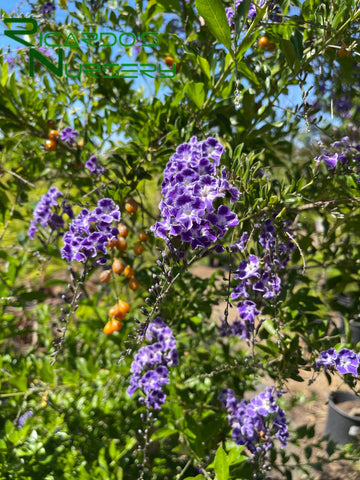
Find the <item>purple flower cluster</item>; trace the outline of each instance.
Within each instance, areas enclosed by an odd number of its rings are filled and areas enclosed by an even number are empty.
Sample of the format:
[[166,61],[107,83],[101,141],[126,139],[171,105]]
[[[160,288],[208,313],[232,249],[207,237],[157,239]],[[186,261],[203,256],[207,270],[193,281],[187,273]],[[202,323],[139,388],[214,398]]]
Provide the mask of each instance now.
[[[109,197],[99,200],[96,208],[91,211],[85,208],[81,210],[80,214],[73,220],[69,227],[69,231],[64,234],[63,239],[65,245],[61,250],[61,257],[69,262],[75,260],[79,262],[84,262],[91,258],[95,258],[99,254],[107,255],[106,247],[109,241],[118,235],[118,229],[112,226],[114,222],[119,222],[121,217],[119,208]],[[97,259],[97,264],[105,264],[107,260],[104,256]]]
[[360,354],[356,354],[354,351],[344,348],[338,352],[333,348],[331,348],[326,351],[321,352],[319,358],[316,362],[316,368],[323,366],[327,369],[329,367],[335,367],[339,373],[343,374],[350,373],[357,375],[357,372],[360,360]]
[[52,2],[46,2],[41,9],[41,13],[44,15],[48,15],[54,12],[55,12],[56,9],[54,3]]
[[139,400],[145,403],[149,408],[160,409],[166,398],[166,394],[162,390],[163,386],[169,383],[169,371],[168,367],[174,366],[178,364],[178,357],[175,339],[170,328],[162,321],[160,317],[156,317],[149,325],[146,335],[148,339],[155,341],[152,344],[141,348],[135,356],[131,366],[131,372],[132,374],[127,392],[130,396],[138,389],[142,390],[146,397]]
[[92,155],[89,160],[86,161],[85,165],[86,166],[84,167],[91,171],[89,172],[94,175],[100,175],[105,172],[105,168],[99,165],[98,164],[98,158],[97,160],[96,156]]
[[33,413],[30,409],[29,411],[27,411],[22,415],[20,416],[18,420],[18,424],[17,424],[19,428],[22,428],[24,426],[25,422],[28,418],[33,417]]
[[232,428],[232,437],[238,445],[245,445],[251,453],[255,454],[266,453],[273,445],[274,436],[280,440],[282,449],[286,446],[288,435],[288,428],[284,411],[277,404],[275,400],[283,394],[274,387],[267,387],[265,391],[256,396],[250,401],[245,400],[239,401],[231,389],[225,389],[220,392],[219,399],[223,406],[227,409],[230,428]]
[[16,62],[16,58],[12,56],[7,56],[6,59],[5,59],[8,65],[8,69],[11,70],[15,67]]
[[231,202],[237,201],[240,194],[238,190],[229,184],[225,168],[219,173],[220,158],[225,148],[214,138],[210,137],[203,141],[197,141],[196,137],[192,137],[188,143],[184,143],[177,147],[175,154],[171,157],[164,170],[162,186],[162,199],[159,206],[163,220],[156,223],[151,229],[156,237],[162,238],[168,241],[170,236],[178,237],[181,241],[190,243],[192,249],[200,248],[204,249],[223,237],[229,228],[238,225],[238,216],[218,200],[224,198],[228,193]]
[[48,228],[49,231],[64,229],[64,220],[61,216],[65,213],[71,218],[73,218],[72,208],[63,201],[62,204],[62,213],[59,215],[52,211],[52,207],[56,207],[55,210],[59,207],[57,199],[58,197],[64,194],[56,188],[58,187],[51,187],[46,194],[43,195],[34,210],[33,215],[34,220],[31,220],[28,232],[29,239],[33,239],[38,229],[39,224],[44,228]]
[[353,104],[348,95],[344,95],[334,101],[334,105],[337,111],[342,118],[349,118],[352,116],[350,111],[353,106]]
[[[326,148],[321,142],[319,142],[321,154],[313,159],[317,162],[321,162],[322,160],[329,170],[335,170],[338,165],[356,172],[360,174],[360,144],[353,144],[353,143],[347,135],[340,140],[332,143]],[[359,184],[360,179],[358,181]]]
[[75,137],[79,135],[78,131],[74,130],[70,127],[65,127],[60,133],[60,140],[70,144],[73,144]]
[[[258,237],[258,242],[261,246],[263,251],[261,256],[249,255],[239,263],[238,267],[233,277],[238,283],[230,295],[232,299],[242,298],[237,307],[240,319],[235,322],[232,326],[228,328],[227,332],[236,336],[240,335],[243,338],[249,339],[254,330],[255,318],[260,312],[260,308],[263,300],[276,298],[279,294],[281,289],[281,283],[279,272],[286,267],[294,246],[292,242],[285,243],[278,240],[273,222],[269,218],[261,225]],[[248,239],[246,231],[238,242],[232,245],[232,250],[243,249]]]
[[[257,13],[257,9],[262,7],[266,4],[266,0],[257,0],[251,3],[250,6],[247,17],[248,20],[252,20],[256,17]],[[272,20],[277,21],[281,19],[278,15],[281,11],[280,6],[276,5],[274,0],[271,0],[268,4],[268,8],[269,18]],[[232,28],[235,26],[233,18],[235,13],[232,7],[226,7],[225,10],[229,26]],[[243,0],[235,0],[235,10],[237,11],[238,7],[239,7]]]

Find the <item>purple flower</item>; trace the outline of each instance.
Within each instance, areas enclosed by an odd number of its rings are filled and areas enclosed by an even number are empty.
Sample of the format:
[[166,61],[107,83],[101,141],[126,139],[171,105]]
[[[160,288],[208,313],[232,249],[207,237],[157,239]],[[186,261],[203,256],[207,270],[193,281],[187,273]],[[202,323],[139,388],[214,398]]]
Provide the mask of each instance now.
[[344,348],[338,352],[337,357],[335,361],[335,365],[339,373],[343,374],[347,373],[351,373],[357,376],[357,372],[359,364],[359,357],[356,353],[348,349]]
[[338,167],[346,166],[345,172],[354,172],[359,173],[359,162],[360,158],[359,153],[360,149],[360,145],[350,140],[348,136],[343,138],[332,143],[328,146],[324,146],[319,141],[321,153],[313,159],[317,162],[323,161],[324,163],[330,171],[334,170]]
[[234,279],[236,279],[243,280],[252,277],[260,278],[260,273],[258,272],[260,267],[259,259],[254,255],[250,255],[247,260],[245,260],[241,261],[239,265],[237,270],[234,275]]
[[11,56],[7,56],[6,59],[5,59],[8,65],[9,70],[13,69],[15,65],[16,62],[16,58]]
[[[256,16],[257,12],[257,8],[264,6],[266,0],[258,0],[250,4],[250,6],[247,17],[248,20],[253,20]],[[234,28],[235,24],[233,18],[235,13],[232,7],[227,7],[229,8],[225,8],[226,15],[230,28]],[[269,2],[269,11],[272,11],[272,13],[280,13],[281,11],[279,7],[275,7],[271,4],[274,2]],[[235,0],[235,8],[236,12],[243,0]],[[280,17],[276,16],[272,19],[275,21]]]
[[58,230],[64,227],[64,223],[63,218],[53,212],[52,211],[52,207],[58,207],[58,203],[57,198],[64,194],[56,188],[58,187],[51,187],[46,194],[43,195],[34,210],[33,215],[33,220],[31,220],[29,229],[28,230],[28,235],[30,239],[33,239],[35,234],[38,230],[39,223],[43,228],[48,228],[49,231]]
[[219,399],[223,406],[227,409],[230,428],[232,429],[232,436],[238,445],[245,445],[251,453],[266,453],[273,445],[274,436],[279,439],[282,448],[286,447],[288,435],[288,428],[284,411],[276,404],[276,399],[282,395],[282,392],[276,391],[275,387],[267,387],[265,391],[256,396],[250,401],[245,400],[239,401],[231,389],[225,389],[220,392]]
[[350,373],[357,375],[358,365],[359,367],[360,356],[351,350],[344,348],[338,352],[333,348],[331,348],[326,351],[320,352],[320,358],[316,362],[316,367],[324,366],[326,370],[329,367],[335,367],[339,373],[343,374]]
[[26,419],[31,417],[33,416],[33,412],[30,410],[26,412],[21,416],[20,416],[18,420],[18,424],[17,424],[19,428],[22,428],[24,426]]
[[249,238],[249,236],[247,232],[244,232],[240,239],[241,240],[235,241],[231,246],[230,244],[230,248],[233,252],[238,251],[242,251],[244,250]]
[[60,139],[65,142],[71,144],[73,144],[75,137],[79,135],[79,133],[75,130],[74,130],[70,127],[65,127],[60,133]]
[[[104,264],[105,256],[107,253],[106,247],[109,241],[118,235],[118,229],[112,226],[114,222],[119,222],[121,217],[119,208],[110,198],[104,198],[99,201],[96,208],[92,211],[84,208],[76,218],[71,223],[68,231],[63,235],[64,246],[61,250],[61,257],[65,259],[69,262],[73,261],[84,262],[91,258],[95,259],[95,264]],[[102,254],[101,258],[95,258],[100,254]]]
[[139,388],[145,395],[145,399],[141,397],[140,401],[145,403],[148,408],[160,409],[166,398],[165,394],[162,390],[165,385],[169,383],[169,367],[173,366],[178,364],[178,357],[175,339],[170,328],[164,323],[160,317],[156,317],[149,325],[145,336],[154,343],[141,348],[135,356],[130,369],[132,374],[127,392],[130,396]]
[[51,57],[52,53],[53,52],[49,49],[44,48],[46,47],[40,47],[39,46],[38,51],[48,57]]
[[48,15],[56,11],[54,10],[56,9],[54,3],[50,2],[46,2],[42,8],[41,9],[42,14],[44,15]]
[[96,175],[100,175],[105,172],[105,168],[98,165],[98,160],[94,155],[90,157],[90,158],[85,164],[85,169],[86,167],[89,171],[90,169],[91,174]]
[[164,238],[170,245],[172,237],[179,237],[181,241],[190,244],[192,250],[197,248],[205,249],[224,236],[228,229],[238,224],[237,215],[226,205],[222,204],[226,196],[230,197],[230,202],[235,202],[240,194],[236,188],[232,187],[227,180],[227,175],[225,169],[219,172],[220,159],[224,149],[220,143],[214,138],[210,137],[203,141],[197,141],[196,137],[192,137],[189,142],[180,145],[165,167],[162,185],[162,199],[159,204],[162,220],[158,222],[151,229],[157,237]]
[[326,368],[325,369],[331,366],[335,366],[335,361],[337,357],[337,353],[334,348],[330,348],[329,350],[321,352],[320,354],[320,358],[316,361],[316,366],[318,367],[323,366]]

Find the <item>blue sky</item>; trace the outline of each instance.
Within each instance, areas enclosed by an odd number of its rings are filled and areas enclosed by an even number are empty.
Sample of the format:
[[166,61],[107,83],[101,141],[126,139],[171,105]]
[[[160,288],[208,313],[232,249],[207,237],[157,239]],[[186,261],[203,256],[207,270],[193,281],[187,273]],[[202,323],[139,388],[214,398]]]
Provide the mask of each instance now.
[[[281,97],[281,104],[283,108],[293,110],[297,104],[301,104],[301,91],[299,87],[295,86],[290,86],[288,94]],[[140,76],[134,83],[134,88],[143,88],[145,96],[150,97],[154,94],[154,86],[151,79],[146,79],[146,77]],[[0,47],[3,47],[5,51],[9,44],[11,48],[15,53],[18,44],[2,34],[1,28],[0,33]],[[9,14],[13,9],[15,10],[20,3],[19,0],[6,0],[6,10]],[[65,19],[66,13],[57,7],[55,14],[56,21],[62,21]],[[23,2],[21,9],[21,13],[29,13],[30,8],[27,2]],[[129,62],[133,61],[124,52],[124,56],[122,58],[122,62]],[[160,89],[157,95],[160,99],[166,93],[166,89]],[[305,131],[305,124],[303,121],[301,128],[302,131]],[[134,4],[134,1],[130,1],[129,4]],[[311,101],[311,97],[309,97],[309,101]],[[5,26],[2,23],[2,28]],[[278,114],[281,114],[280,110]]]

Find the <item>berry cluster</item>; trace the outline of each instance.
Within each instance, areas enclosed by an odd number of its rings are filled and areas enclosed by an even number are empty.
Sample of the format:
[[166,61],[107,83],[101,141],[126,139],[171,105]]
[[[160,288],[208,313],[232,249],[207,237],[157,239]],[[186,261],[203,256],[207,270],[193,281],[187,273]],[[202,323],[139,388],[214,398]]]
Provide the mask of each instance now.
[[228,412],[229,423],[232,430],[232,436],[238,445],[245,445],[251,453],[256,454],[266,453],[273,445],[274,436],[280,440],[282,449],[287,445],[288,429],[284,411],[276,404],[276,397],[278,398],[283,394],[279,391],[276,391],[275,387],[267,387],[264,391],[250,401],[245,400],[239,401],[231,389],[224,389],[219,396],[219,399]]
[[163,220],[155,224],[151,229],[157,237],[164,238],[170,245],[170,236],[191,245],[192,250],[197,248],[204,249],[223,237],[229,228],[238,225],[238,216],[219,200],[224,198],[227,193],[232,202],[238,201],[240,192],[229,184],[225,169],[218,171],[221,156],[225,148],[214,138],[210,137],[203,141],[197,141],[196,137],[192,137],[188,143],[184,143],[177,147],[175,154],[171,157],[164,170],[162,186],[162,199],[159,206]]
[[122,300],[118,300],[118,302],[114,306],[110,308],[109,313],[110,320],[106,324],[104,328],[104,333],[111,334],[116,331],[120,331],[122,327],[122,322],[125,318],[126,314],[130,311],[130,305]]
[[146,336],[149,340],[153,340],[153,344],[142,347],[135,356],[131,366],[131,372],[132,374],[127,392],[130,396],[138,389],[142,390],[145,395],[145,399],[141,398],[139,401],[146,404],[148,408],[160,409],[166,398],[166,394],[162,390],[163,386],[169,383],[169,371],[168,367],[174,366],[178,364],[178,357],[175,339],[170,328],[164,323],[160,317],[156,317],[149,325],[147,329]]

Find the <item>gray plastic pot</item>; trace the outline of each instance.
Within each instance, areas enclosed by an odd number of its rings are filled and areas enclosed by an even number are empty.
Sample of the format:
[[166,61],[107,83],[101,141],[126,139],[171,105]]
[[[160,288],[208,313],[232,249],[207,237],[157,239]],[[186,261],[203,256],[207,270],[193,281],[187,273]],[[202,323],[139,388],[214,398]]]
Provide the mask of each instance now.
[[353,321],[349,323],[349,327],[351,331],[352,335],[352,339],[355,344],[358,344],[356,343],[360,342],[360,322],[357,322]]
[[328,416],[325,431],[325,435],[329,435],[330,440],[332,440],[340,444],[344,444],[358,442],[360,441],[360,417],[358,416],[351,415],[338,408],[337,404],[349,401],[360,401],[360,398],[351,393],[338,391],[330,393],[329,397]]

